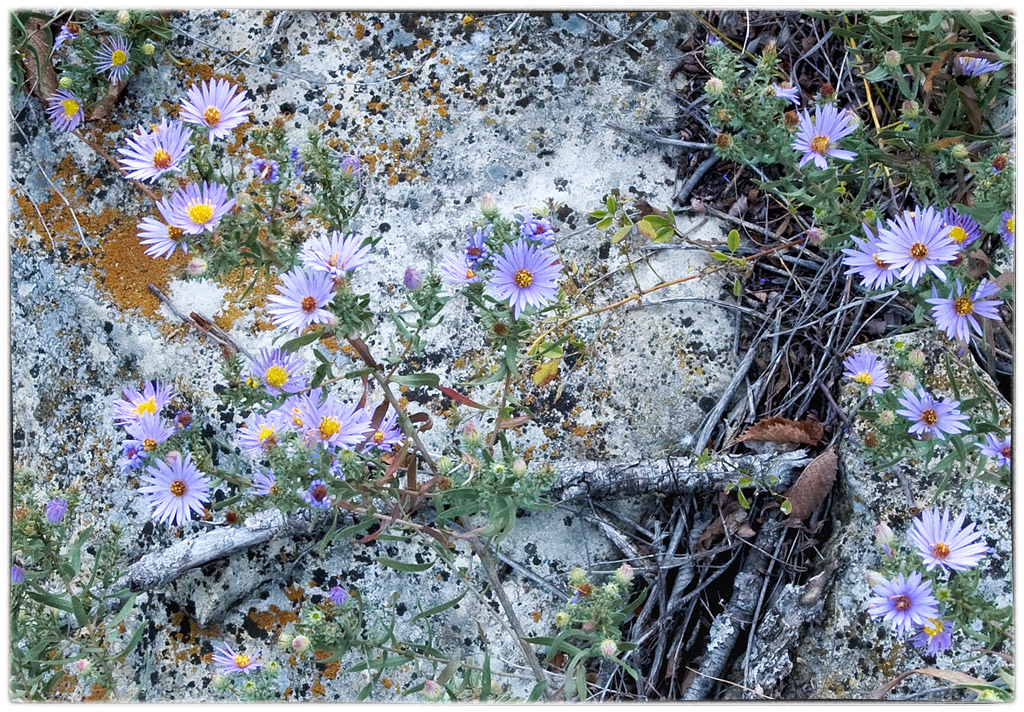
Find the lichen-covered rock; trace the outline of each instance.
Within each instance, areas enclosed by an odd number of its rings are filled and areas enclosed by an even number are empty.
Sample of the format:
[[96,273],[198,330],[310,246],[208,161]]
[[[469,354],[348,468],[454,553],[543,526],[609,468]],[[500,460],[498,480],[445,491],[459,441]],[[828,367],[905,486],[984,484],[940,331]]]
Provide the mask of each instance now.
[[[955,468],[946,490],[936,495],[942,477],[915,461],[905,461],[879,471],[870,461],[862,441],[867,432],[865,421],[857,418],[854,437],[844,439],[833,536],[824,556],[840,564],[834,575],[821,626],[808,631],[795,650],[795,666],[786,696],[839,699],[863,698],[897,674],[917,668],[934,667],[957,670],[987,681],[995,679],[994,671],[1004,662],[961,631],[954,633],[952,649],[931,658],[867,613],[867,603],[872,595],[865,572],[878,568],[884,555],[874,541],[874,525],[885,519],[899,536],[906,534],[912,519],[907,498],[897,472],[903,473],[918,508],[949,507],[955,514],[966,510],[968,522],[975,522],[992,550],[980,565],[979,591],[998,606],[1012,605],[1011,553],[1011,492],[1007,487],[973,478],[973,472]],[[923,331],[873,342],[868,346],[883,360],[892,363],[899,354],[919,348],[925,353],[925,388],[938,398],[952,396],[951,372],[962,402],[979,396],[998,405],[1000,427],[1010,431],[1010,407],[986,374],[979,371],[969,356],[957,356],[935,330]],[[891,697],[919,690],[935,683],[928,678],[914,674],[892,690]],[[850,414],[861,396],[855,387],[846,385],[839,404]],[[945,694],[944,699],[971,698],[973,694],[962,690]],[[970,462],[977,463],[977,450],[969,447]],[[1005,642],[1002,652],[1012,654],[1012,640]],[[986,468],[995,475],[995,464],[990,460]]]

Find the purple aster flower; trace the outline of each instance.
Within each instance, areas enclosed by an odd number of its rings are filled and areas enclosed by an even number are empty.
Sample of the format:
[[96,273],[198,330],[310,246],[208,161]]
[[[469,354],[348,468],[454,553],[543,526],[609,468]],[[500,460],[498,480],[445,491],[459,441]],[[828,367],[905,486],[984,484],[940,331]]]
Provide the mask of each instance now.
[[346,478],[343,464],[338,458],[333,458],[329,468],[329,473],[333,476],[341,480],[345,480]]
[[932,587],[930,581],[923,581],[920,573],[916,571],[905,578],[901,573],[895,581],[885,581],[872,588],[876,595],[868,603],[868,611],[871,616],[882,619],[891,625],[893,631],[900,634],[905,633],[916,627],[925,625],[928,621],[939,617],[938,603],[932,593]]
[[960,75],[974,77],[998,71],[1006,65],[1002,61],[993,62],[983,58],[977,57],[968,57],[960,56],[956,58],[956,70]]
[[1015,230],[1014,212],[1010,210],[1006,210],[1001,213],[1002,222],[1000,228],[1000,236],[1005,245],[1010,247],[1014,246]]
[[486,245],[486,240],[490,235],[494,225],[489,224],[484,228],[476,228],[475,235],[470,227],[466,229],[469,235],[469,241],[467,245],[463,250],[466,256],[467,263],[474,267],[479,267],[480,263],[492,256]]
[[293,163],[293,171],[296,176],[300,176],[304,168],[304,163],[300,160],[299,149],[293,145],[290,150],[290,158]]
[[59,523],[64,517],[68,508],[68,500],[64,498],[54,498],[47,503],[45,509],[45,514],[48,521],[53,524]]
[[119,163],[126,172],[126,178],[153,182],[165,173],[172,171],[181,172],[180,163],[193,147],[189,142],[192,132],[177,121],[168,122],[165,118],[148,133],[141,125],[127,140],[127,146],[118,150],[124,157]]
[[784,83],[772,85],[773,92],[776,97],[788,100],[795,106],[799,106],[801,100],[799,87],[794,86],[789,82],[782,82]]
[[254,375],[261,380],[270,395],[280,395],[284,393],[295,393],[303,389],[306,385],[305,376],[301,374],[305,362],[297,353],[285,353],[279,348],[262,348],[252,365]]
[[957,259],[959,248],[950,235],[951,228],[945,225],[941,215],[931,207],[924,208],[918,207],[913,211],[906,211],[898,218],[887,220],[886,227],[879,229],[878,242],[881,248],[879,257],[899,271],[899,278],[908,280],[913,287],[928,270],[942,281],[946,281],[946,274],[937,266]]
[[333,231],[329,237],[313,236],[305,242],[299,255],[304,267],[312,271],[325,272],[335,280],[344,278],[347,273],[369,263],[368,255],[372,245],[362,246],[362,240],[354,233],[343,237],[339,232]]
[[335,606],[343,606],[349,598],[348,592],[340,586],[333,586],[329,592],[329,599]]
[[525,238],[540,242],[546,247],[551,245],[554,240],[554,230],[552,224],[548,218],[541,216],[533,216],[525,219],[521,218],[520,229],[520,235]]
[[56,37],[54,41],[53,49],[55,53],[64,43],[76,38],[77,38],[78,33],[71,30],[67,24],[64,24]]
[[317,479],[312,481],[306,491],[301,494],[303,498],[311,507],[326,509],[331,507],[335,498],[334,495],[330,495],[325,481]]
[[251,163],[249,167],[254,173],[254,178],[258,178],[264,183],[277,183],[279,179],[279,167],[276,161],[263,158],[257,158]]
[[981,237],[981,229],[978,223],[969,216],[960,214],[954,209],[950,207],[943,210],[942,217],[944,225],[950,228],[950,236],[961,250],[977,240]]
[[113,413],[115,425],[123,425],[136,421],[144,414],[157,414],[171,401],[174,396],[172,389],[158,381],[146,381],[142,392],[130,387],[124,387],[122,391],[123,398],[113,403]]
[[712,33],[706,33],[706,44],[712,46],[720,47],[724,46],[724,45],[720,38],[716,35]]
[[208,142],[212,144],[214,140],[220,138],[227,139],[233,129],[245,123],[248,119],[250,100],[246,92],[222,79],[220,80],[209,80],[203,84],[191,86],[187,91],[187,98],[182,101],[179,108],[179,117],[189,123],[203,125],[209,128]]
[[921,516],[914,519],[908,536],[929,571],[938,566],[946,571],[962,571],[976,566],[989,550],[983,541],[978,541],[983,535],[975,530],[975,524],[964,525],[966,512],[962,512],[951,524],[948,507],[940,513],[936,506],[921,512]]
[[123,452],[119,462],[120,473],[124,474],[136,470],[143,466],[144,462],[144,452],[141,447],[132,440],[127,440],[122,444]]
[[65,132],[72,132],[84,119],[84,112],[81,105],[81,101],[74,93],[64,90],[60,90],[47,98],[47,115],[52,124],[59,130]]
[[216,183],[210,183],[204,181],[202,185],[191,183],[173,195],[171,203],[172,211],[170,224],[183,230],[186,234],[195,235],[206,231],[213,232],[222,218],[232,210],[236,203],[235,199],[228,198],[226,186]]
[[375,448],[380,451],[391,452],[394,446],[398,445],[403,441],[404,436],[397,422],[397,413],[390,411],[382,420],[378,427],[374,430],[367,430],[365,434],[369,437],[363,451],[368,451]]
[[265,414],[254,414],[238,428],[237,435],[240,444],[250,453],[257,456],[261,456],[278,446],[281,433],[286,430],[285,422],[280,411],[275,410]]
[[856,129],[856,124],[852,122],[850,114],[831,105],[815,106],[814,119],[806,109],[801,112],[797,133],[792,145],[794,149],[804,153],[798,164],[801,167],[812,160],[819,169],[825,169],[827,165],[826,156],[850,162],[857,154],[853,151],[837,148],[838,142]]
[[874,395],[881,394],[889,385],[888,375],[884,366],[870,349],[865,349],[845,359],[844,364],[846,370],[844,375],[853,380],[865,386],[867,395]]
[[961,282],[957,279],[948,297],[937,297],[933,286],[933,297],[925,300],[933,306],[931,311],[937,327],[943,331],[950,339],[956,339],[969,344],[971,329],[979,336],[983,335],[983,330],[976,316],[992,320],[1000,320],[998,308],[1004,301],[991,298],[999,292],[999,287],[994,283],[984,280],[978,285],[972,295],[964,294]]
[[108,78],[111,83],[117,83],[129,74],[129,52],[132,44],[126,42],[123,37],[107,37],[96,54],[96,68],[98,72],[109,71]]
[[19,584],[25,581],[25,573],[23,568],[16,564],[11,565],[11,584]]
[[844,256],[843,263],[849,267],[845,274],[857,274],[863,278],[863,286],[869,289],[880,289],[886,287],[896,279],[897,271],[888,263],[882,260],[880,256],[881,246],[868,227],[863,225],[867,240],[861,240],[855,236],[851,236],[856,248],[843,248]]
[[214,653],[212,657],[213,662],[219,665],[224,674],[248,673],[259,668],[264,664],[260,659],[262,650],[258,650],[251,657],[238,652],[226,643],[214,649]]
[[175,211],[175,200],[180,201],[181,191],[174,193],[170,198],[162,198],[156,202],[156,206],[164,221],[148,216],[139,221],[137,235],[142,245],[147,245],[145,253],[154,258],[162,256],[166,259],[170,258],[179,246],[184,254],[188,254],[188,244],[184,238],[185,234],[184,230],[171,224]]
[[311,445],[322,444],[325,448],[332,449],[339,447],[349,449],[362,442],[370,425],[370,417],[365,410],[354,404],[348,405],[340,403],[333,392],[328,392],[321,402],[323,390],[317,387],[308,393],[298,397],[297,408],[303,434],[304,441]]
[[262,496],[273,495],[277,494],[276,479],[276,475],[272,468],[267,472],[257,472],[254,474],[249,492],[256,495]]
[[1008,435],[1002,439],[991,433],[986,433],[985,436],[987,443],[984,444],[980,442],[976,443],[982,454],[988,457],[995,458],[998,464],[1010,468],[1011,466],[1011,454],[1012,452],[1011,439]]
[[335,317],[325,308],[334,298],[336,293],[333,289],[334,282],[329,273],[318,271],[307,271],[300,268],[296,268],[280,276],[281,283],[276,286],[280,294],[267,295],[267,300],[275,305],[269,309],[274,325],[291,331],[300,332],[310,325],[316,323],[330,323]]
[[341,159],[340,164],[341,171],[345,175],[352,175],[358,173],[361,168],[361,162],[359,157],[355,155],[347,155]]
[[542,308],[557,295],[558,290],[557,279],[562,270],[556,256],[546,250],[531,245],[521,238],[514,245],[504,244],[502,255],[494,258],[495,270],[490,281],[490,285],[502,299],[507,299],[516,320],[528,306]]
[[888,556],[893,556],[893,551],[891,547],[894,539],[894,532],[885,520],[877,523],[874,529],[876,541],[879,545],[885,551]]
[[440,275],[443,281],[455,284],[469,284],[476,283],[481,281],[481,276],[473,268],[468,258],[465,254],[454,253],[445,255],[439,266]]
[[177,457],[169,464],[157,458],[154,465],[147,466],[147,473],[140,478],[147,484],[138,490],[147,495],[152,509],[152,518],[160,523],[168,522],[175,525],[182,525],[191,520],[191,512],[202,514],[204,504],[209,502],[209,484],[206,477],[193,465],[190,453],[182,457]]
[[173,430],[167,427],[159,414],[147,413],[142,415],[136,421],[125,424],[125,430],[132,437],[124,442],[130,443],[143,450],[147,454],[155,450],[158,444],[165,441],[173,434]]
[[422,276],[420,271],[410,266],[406,268],[406,269],[403,279],[403,283],[406,289],[413,290],[419,289],[422,284]]
[[905,387],[903,397],[898,399],[898,403],[904,408],[895,412],[905,417],[912,422],[908,433],[922,435],[926,434],[944,441],[946,434],[956,434],[970,429],[962,422],[969,418],[959,411],[960,401],[950,399],[939,402],[930,394],[919,386],[916,394]]
[[912,636],[910,640],[916,648],[927,648],[927,654],[933,656],[950,648],[952,644],[953,627],[951,622],[936,618],[927,621],[916,635]]

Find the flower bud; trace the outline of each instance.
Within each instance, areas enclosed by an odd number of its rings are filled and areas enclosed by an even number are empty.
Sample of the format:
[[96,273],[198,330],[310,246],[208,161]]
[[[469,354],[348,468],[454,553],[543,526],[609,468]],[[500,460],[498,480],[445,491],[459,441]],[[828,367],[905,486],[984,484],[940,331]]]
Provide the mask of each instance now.
[[606,639],[601,644],[600,651],[606,657],[613,657],[619,651],[614,640]]
[[434,461],[439,475],[446,476],[451,472],[454,462],[447,456],[443,456]]
[[574,567],[569,573],[568,579],[570,586],[577,587],[586,582],[588,578],[586,571],[579,567]]
[[403,282],[406,289],[413,290],[419,289],[422,283],[422,277],[421,272],[410,266],[406,268],[404,275]]
[[582,629],[587,632],[591,631],[595,628],[596,624],[594,620],[586,620],[582,625]]
[[512,465],[512,473],[517,476],[520,477],[526,474],[528,470],[528,466],[524,459],[520,457],[515,460]]
[[829,100],[835,97],[835,89],[833,85],[829,82],[825,82],[821,84],[819,91],[820,97],[825,100]]
[[[1008,161],[1008,156],[1004,152],[995,156],[992,161],[992,167],[994,171],[999,172],[1006,168]],[[954,149],[960,148],[964,157],[959,160],[965,160],[967,155],[967,148],[962,144],[959,143],[954,145]],[[960,157],[953,154],[958,158]]]
[[75,675],[85,675],[89,673],[92,668],[92,664],[90,660],[86,658],[82,658],[73,662],[70,666]]
[[481,212],[486,216],[492,215],[497,213],[497,206],[496,201],[492,195],[488,192],[481,194],[480,203]]
[[913,349],[908,356],[909,362],[916,367],[922,367],[925,363],[926,357],[924,352],[921,348]]
[[721,79],[713,76],[705,82],[705,90],[709,95],[716,96],[721,95],[724,90],[724,85]]
[[467,446],[478,446],[482,441],[483,436],[477,424],[471,421],[464,426],[463,431],[463,440]]
[[879,546],[885,551],[888,556],[892,556],[893,554],[891,547],[894,537],[894,533],[886,521],[881,521],[874,527],[875,539]]
[[222,691],[228,687],[229,681],[227,677],[220,673],[215,673],[211,679],[211,685],[215,690]]
[[786,126],[790,127],[794,127],[799,124],[800,119],[798,113],[794,110],[790,110],[785,112],[784,117],[784,122]]
[[720,122],[724,122],[728,121],[731,117],[730,113],[727,109],[723,108],[719,108],[715,113],[715,118]]
[[805,234],[808,242],[813,245],[820,245],[823,240],[829,235],[824,230],[815,226],[813,226],[807,230]]
[[281,649],[286,651],[290,649],[294,636],[288,633],[281,633],[278,640],[278,645]]
[[61,76],[58,83],[61,89],[67,89],[71,88],[73,84],[73,80],[68,76]]
[[890,49],[883,54],[883,63],[887,66],[893,68],[898,67],[902,61],[902,57],[900,52],[894,49]]
[[914,388],[917,384],[917,380],[913,373],[905,371],[900,374],[899,379],[900,385],[906,388]]
[[879,572],[871,570],[866,571],[866,578],[868,585],[873,588],[888,582]]
[[294,637],[291,642],[291,649],[296,652],[301,654],[310,648],[310,640],[307,636],[299,634]]
[[613,578],[618,582],[624,584],[629,584],[634,577],[634,569],[629,563],[623,563],[616,571]]
[[501,695],[503,691],[503,687],[497,679],[492,679],[490,687],[491,689],[491,694],[496,697]]
[[275,660],[271,660],[264,665],[264,670],[271,675],[276,675],[280,670],[280,664]]
[[131,13],[127,10],[120,10],[116,16],[117,22],[120,24],[127,24],[131,19]]
[[202,275],[206,272],[208,265],[207,261],[198,257],[192,257],[189,261],[186,267],[186,271],[192,276],[198,277]]
[[920,106],[917,101],[908,99],[902,102],[902,112],[905,118],[916,118],[919,114],[920,110]]
[[733,137],[727,133],[723,132],[718,134],[715,141],[717,147],[724,150],[732,147],[733,143]]
[[429,700],[436,700],[441,696],[443,687],[439,683],[432,679],[429,679],[424,682],[423,691],[423,696]]
[[880,412],[878,418],[879,424],[886,427],[893,425],[895,423],[896,415],[892,410],[887,409]]
[[359,172],[361,168],[361,162],[358,156],[352,155],[348,155],[341,160],[340,167],[343,174],[348,175],[352,175]]
[[151,43],[147,42],[141,46],[141,50],[145,56],[150,56],[155,52],[155,46]]
[[554,618],[554,622],[556,626],[560,628],[566,626],[570,621],[570,616],[567,612],[563,611],[559,611]]

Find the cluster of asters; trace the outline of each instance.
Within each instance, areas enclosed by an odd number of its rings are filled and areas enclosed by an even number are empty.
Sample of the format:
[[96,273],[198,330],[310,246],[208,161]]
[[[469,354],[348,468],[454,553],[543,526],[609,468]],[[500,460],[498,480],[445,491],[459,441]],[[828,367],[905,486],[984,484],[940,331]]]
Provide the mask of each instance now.
[[[893,632],[900,635],[912,633],[911,641],[917,648],[925,648],[930,656],[951,648],[954,627],[952,622],[944,619],[942,610],[933,588],[933,581],[916,570],[906,575],[900,572],[896,578],[887,579],[877,572],[869,572],[868,577],[874,596],[868,603],[868,613],[890,625]],[[975,529],[975,524],[965,524],[965,513],[961,513],[950,522],[950,510],[933,507],[924,511],[912,523],[908,538],[928,573],[938,569],[948,575],[975,567],[990,550],[981,539],[983,534]],[[889,558],[894,558],[893,546],[894,533],[885,521],[875,528],[876,539]]]
[[[922,438],[929,437],[944,441],[947,436],[969,431],[968,416],[960,411],[960,401],[952,398],[944,398],[939,400],[917,383],[915,377],[909,372],[903,372],[898,376],[903,389],[896,402],[902,407],[894,411],[882,410],[879,415],[880,423],[888,426],[897,414],[909,421],[908,434]],[[884,363],[868,348],[844,359],[845,376],[864,387],[866,395],[879,397],[891,386],[888,371]],[[1011,463],[1011,440],[1009,436],[1001,438],[991,433],[985,433],[985,440],[976,443],[982,454],[995,460],[998,465],[1009,468]]]
[[[851,235],[855,246],[843,249],[846,274],[858,275],[866,289],[880,290],[903,279],[914,288],[922,278],[929,277],[943,284],[941,293],[932,285],[931,297],[926,299],[937,327],[950,338],[965,344],[970,342],[971,334],[983,335],[983,327],[979,319],[1000,320],[998,307],[1004,303],[995,297],[1001,288],[986,279],[966,288],[959,279],[950,280],[945,270],[961,263],[968,247],[982,237],[982,229],[973,218],[950,207],[941,212],[931,207],[917,207],[879,226],[876,234],[865,224],[865,240]],[[1004,211],[1000,236],[1007,246],[1012,246],[1014,235],[1014,219],[1012,211]]]
[[447,254],[440,260],[439,271],[442,280],[453,285],[469,285],[483,283],[493,297],[508,304],[516,320],[528,308],[542,309],[554,299],[558,291],[557,280],[562,270],[558,256],[549,249],[554,243],[554,229],[548,217],[534,216],[518,218],[518,239],[497,245],[490,241],[493,224],[468,230],[468,241],[461,252]]

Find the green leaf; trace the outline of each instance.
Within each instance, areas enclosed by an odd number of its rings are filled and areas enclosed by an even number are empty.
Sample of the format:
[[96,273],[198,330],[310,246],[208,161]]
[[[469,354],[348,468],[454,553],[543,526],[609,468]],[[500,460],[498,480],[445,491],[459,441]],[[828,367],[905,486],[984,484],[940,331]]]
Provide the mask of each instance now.
[[734,280],[733,291],[734,296],[739,297],[742,292],[742,284],[737,276]]
[[426,610],[422,611],[409,620],[411,624],[425,618],[430,618],[457,605],[468,593],[468,589],[457,597],[451,600],[433,607]]
[[710,257],[715,260],[724,262],[730,259],[728,256],[723,253],[718,251],[710,252]]
[[599,220],[604,218],[607,216],[607,212],[604,210],[594,210],[596,211],[591,211],[587,213],[589,216]]
[[485,656],[482,667],[481,684],[481,693],[479,699],[480,702],[484,702],[490,697],[491,689],[491,676],[489,654],[490,653],[485,651]]
[[314,342],[322,336],[324,332],[317,330],[311,332],[285,342],[281,347],[282,352],[294,352],[303,346],[307,345]]
[[576,665],[575,674],[575,679],[577,696],[580,702],[585,702],[588,696],[585,665],[581,663]]
[[528,698],[527,702],[535,702],[541,699],[547,687],[547,680],[540,680],[533,687]]
[[147,619],[143,619],[133,633],[132,637],[118,656],[122,658],[132,653],[138,645],[144,632],[147,627],[148,622]]
[[72,570],[76,574],[80,572],[81,564],[81,550],[85,542],[94,529],[91,524],[81,533],[68,550],[67,555],[70,558]]
[[632,229],[632,225],[628,225],[619,229],[613,236],[610,241],[611,244],[617,244],[623,239],[630,233]]
[[614,214],[617,209],[617,202],[614,195],[608,195],[606,199],[606,209],[609,214]]
[[376,557],[376,561],[383,565],[402,572],[420,572],[430,569],[436,562],[437,560],[421,564],[417,563],[408,563],[386,557]]
[[740,245],[740,236],[738,230],[733,229],[728,233],[727,240],[727,245],[730,252],[735,253]]
[[737,489],[736,492],[738,501],[741,506],[745,509],[749,509],[750,505],[748,500],[741,489]]
[[613,217],[606,217],[598,222],[594,227],[598,230],[604,230],[610,227],[613,223]]
[[792,505],[789,499],[784,499],[779,508],[787,515],[791,514],[792,509]]
[[129,598],[123,605],[117,614],[111,620],[108,625],[110,627],[116,626],[125,620],[133,608],[136,602],[136,595],[132,594]]
[[432,373],[419,373],[415,374],[396,375],[391,378],[393,382],[411,387],[420,387],[424,386],[436,388],[439,384],[439,375]]

